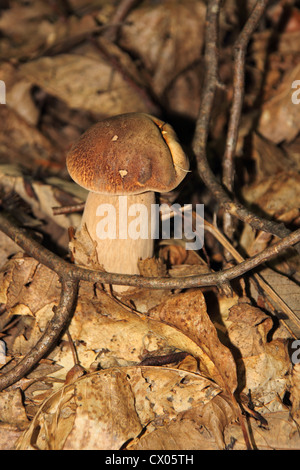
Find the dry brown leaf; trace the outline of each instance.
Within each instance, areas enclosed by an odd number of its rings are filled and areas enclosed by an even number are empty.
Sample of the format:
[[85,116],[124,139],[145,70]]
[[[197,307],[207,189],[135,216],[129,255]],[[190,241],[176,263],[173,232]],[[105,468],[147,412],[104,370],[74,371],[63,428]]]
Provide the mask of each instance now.
[[0,423],[0,450],[13,450],[16,444],[16,442],[20,437],[23,432],[22,430],[18,429],[18,427],[17,426],[4,423]]
[[42,57],[34,61],[29,62],[21,66],[21,71],[33,84],[37,85],[49,94],[54,96],[63,101],[72,109],[78,109],[87,110],[103,116],[107,116],[129,112],[147,112],[148,109],[141,99],[139,95],[128,83],[123,77],[119,71],[113,70],[110,64],[100,57],[94,58],[77,54],[62,54],[52,57]]
[[192,250],[187,250],[185,240],[171,239],[169,240],[161,240],[160,243],[159,257],[169,264],[173,267],[184,264],[191,265],[203,266],[207,267],[207,263],[200,257],[198,253]]
[[[20,252],[20,247],[2,232],[0,234],[0,268],[4,267],[3,266],[11,256],[19,252]],[[0,293],[2,290],[2,285],[0,288]],[[1,292],[0,294],[0,298],[1,298]],[[0,304],[2,302],[0,299]]]
[[27,417],[23,403],[22,395],[20,389],[15,389],[8,391],[2,391],[0,394],[0,412],[1,422],[4,423],[16,426],[18,429],[22,430],[28,427],[29,421]]
[[299,362],[294,364],[291,375],[290,398],[290,399],[292,403],[291,416],[300,427],[300,364]]
[[200,59],[203,43],[203,36],[200,32],[204,29],[205,15],[205,5],[201,2],[190,0],[183,3],[176,0],[168,0],[162,5],[144,5],[133,10],[127,19],[127,23],[121,28],[120,44],[140,59],[151,78],[151,86],[157,96],[161,96],[164,92],[181,74],[192,66]]
[[[214,365],[209,355],[208,346],[196,343],[183,332],[171,326],[133,311],[130,307],[123,305],[101,290],[97,290],[96,297],[92,285],[83,285],[80,290],[77,306],[69,328],[72,339],[76,345],[81,365],[88,370],[92,367],[111,367],[111,365],[123,365],[137,364],[149,356],[159,356],[168,354],[178,351],[188,352],[200,361],[200,370],[209,375],[209,371],[214,371]],[[23,327],[27,329],[25,337],[22,330],[16,332],[17,336],[10,339],[9,349],[10,353],[24,354],[33,347],[45,329],[49,320],[53,315],[53,309],[58,302],[60,294],[60,284],[56,275],[51,271],[30,258],[21,256],[11,259],[2,272],[1,293],[0,300],[13,315],[22,315]],[[64,380],[69,370],[73,365],[73,359],[70,348],[58,347],[52,353],[51,358],[63,368],[52,374],[53,378]]]
[[40,114],[39,110],[33,100],[32,95],[32,85],[29,81],[23,80],[19,80],[13,87],[9,89],[6,96],[6,100],[10,107],[16,111],[28,124],[33,126],[37,126]]
[[26,354],[34,346],[41,336],[53,314],[53,309],[57,303],[60,295],[60,284],[57,275],[44,266],[40,264],[35,260],[22,254],[17,254],[3,266],[0,272],[0,302],[4,304],[11,318],[15,315],[22,317],[22,328],[16,332],[16,337],[11,335],[7,338],[10,354]]
[[294,208],[298,208],[300,197],[300,174],[296,172],[286,171],[266,178],[243,189],[243,196],[248,203],[256,206],[266,213],[273,216],[275,215],[278,217]]
[[140,438],[135,440],[126,447],[126,450],[151,451],[155,450],[157,451],[161,450],[165,451],[174,450],[194,450],[198,451],[203,450],[219,450],[214,438],[210,431],[203,426],[199,422],[183,417],[181,417],[161,427],[157,428],[153,431],[148,433]]
[[285,75],[279,87],[278,87],[276,95],[264,104],[258,128],[259,132],[265,137],[275,143],[279,143],[285,141],[290,142],[296,137],[300,130],[299,122],[300,120],[300,106],[294,103],[292,99],[292,96],[295,91],[292,87],[292,83],[299,78],[300,70],[300,65],[297,65]]
[[[53,207],[59,207],[63,205],[70,205],[84,201],[88,192],[74,183],[64,181],[56,177],[49,177],[43,182],[26,177],[21,168],[12,164],[8,165],[0,165],[0,176],[1,184],[7,193],[11,191],[17,194],[22,200],[26,202],[37,219],[44,220],[48,218],[58,226],[62,227],[66,230],[71,226],[76,226],[80,223],[81,215],[76,213],[70,214],[53,215]],[[57,242],[57,233],[54,234]]]
[[203,406],[199,406],[180,414],[177,418],[161,427],[152,430],[148,427],[149,432],[134,440],[125,448],[129,450],[188,450],[219,450],[225,448],[224,437],[224,431],[227,425],[236,420],[236,410],[234,410],[231,403],[221,393],[213,398]]
[[87,229],[85,223],[81,228],[81,230],[77,232],[76,236],[72,237],[68,245],[70,253],[71,253],[74,260],[76,256],[76,264],[79,265],[87,267],[85,268],[95,269],[103,271],[104,270],[98,261],[96,246],[97,244],[91,237]]
[[53,32],[54,27],[46,18],[51,16],[52,13],[50,5],[38,0],[33,0],[23,5],[17,1],[12,2],[9,8],[3,10],[0,20],[0,28],[3,35],[4,33],[7,41],[2,41],[1,48],[1,56],[8,59],[12,57],[19,58],[28,55],[36,53],[42,45],[46,43]]
[[247,394],[250,390],[252,399],[257,411],[274,410],[281,409],[283,405],[281,401],[288,387],[288,375],[291,369],[291,364],[286,341],[281,339],[268,340],[268,334],[273,326],[273,320],[259,309],[248,304],[240,302],[239,304],[231,307],[228,321],[232,322],[227,329],[229,341],[231,342],[231,348],[236,360],[238,375],[239,391]]
[[13,314],[23,314],[36,316],[37,311],[58,299],[60,294],[60,284],[57,275],[44,266],[38,263],[35,259],[21,255],[17,255],[1,269],[0,288],[1,289],[0,296],[1,302],[5,304],[7,309],[11,310]]
[[208,402],[220,392],[219,388],[208,379],[193,373],[166,368],[146,367],[127,367],[107,370],[98,372],[82,377],[72,384],[64,387],[46,400],[33,420],[30,426],[19,441],[17,448],[22,449],[36,448],[41,449],[69,450],[73,449],[119,449],[130,439],[136,438],[149,423],[155,421],[158,426],[173,419],[181,412]]
[[[300,288],[298,283],[290,279],[286,276],[279,273],[271,269],[265,268],[260,271],[260,275],[276,293],[283,301],[294,313],[300,319]],[[300,329],[292,322],[287,318],[285,321],[299,338]],[[272,302],[272,298],[268,299]],[[277,306],[274,304],[275,308]]]
[[237,383],[235,363],[231,353],[228,348],[219,341],[216,330],[209,317],[206,310],[206,305],[204,297],[200,290],[189,290],[188,292],[175,295],[160,304],[149,312],[152,318],[156,318],[179,329],[206,352],[211,361],[210,377],[218,383],[223,389],[232,393],[236,390]]
[[253,157],[256,163],[255,181],[258,182],[262,179],[266,179],[268,176],[272,176],[282,172],[295,169],[295,163],[283,149],[269,140],[261,136],[257,133],[254,133],[252,142],[253,146]]
[[[10,2],[9,8],[3,10],[0,21],[0,28],[6,40],[2,40],[1,49],[1,57],[9,59],[13,56],[15,60],[22,60],[36,57],[42,54],[57,53],[78,43],[88,35],[100,29],[92,15],[79,15],[80,17],[73,15],[64,15],[62,10],[58,6],[55,12],[51,5],[39,0],[31,0],[25,3],[17,1]],[[64,16],[62,22],[60,15]]]
[[[260,450],[300,450],[300,443],[299,430],[297,424],[290,418],[289,411],[278,411],[278,412],[263,414],[268,423],[268,427],[261,426],[259,422],[251,420],[251,427],[252,441],[255,449]],[[245,450],[245,445],[240,427],[236,424],[232,424],[225,429],[225,440],[230,449],[237,450]]]
[[[84,343],[86,351],[94,351],[94,359],[103,367],[110,367],[111,363],[123,366],[133,364],[137,364],[147,357],[166,355],[176,351],[182,351],[187,352],[198,359],[200,363],[200,370],[207,375],[214,367],[206,348],[194,342],[182,331],[157,319],[153,319],[138,313],[117,302],[103,291],[97,291],[97,298],[91,299],[88,293],[80,295],[77,307],[69,328],[73,341]],[[91,364],[84,362],[85,358],[80,355],[81,364],[88,370]],[[61,356],[56,358],[60,364],[64,364]]]
[[22,165],[23,167],[32,169],[32,167],[37,161],[54,159],[55,160],[60,152],[35,126],[31,125],[27,122],[16,112],[8,106],[0,106],[0,119],[2,123],[0,141],[1,149],[5,156],[5,160],[2,156],[1,163],[6,163],[10,161]]
[[288,155],[290,159],[294,162],[298,170],[300,169],[300,134],[293,142],[285,144],[283,147],[285,151]]

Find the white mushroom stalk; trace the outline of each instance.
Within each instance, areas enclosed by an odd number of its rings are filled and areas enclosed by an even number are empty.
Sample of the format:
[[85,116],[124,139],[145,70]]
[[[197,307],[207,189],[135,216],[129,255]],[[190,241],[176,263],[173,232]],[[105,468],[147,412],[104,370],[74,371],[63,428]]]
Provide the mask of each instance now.
[[[127,196],[105,195],[90,192],[87,199],[81,223],[81,228],[85,226],[92,240],[97,242],[96,248],[98,261],[103,266],[106,271],[110,272],[128,274],[138,274],[138,260],[145,259],[153,257],[154,251],[154,243],[151,232],[151,208],[155,203],[155,192],[149,192]],[[127,286],[115,286],[115,290],[119,292],[127,290]]]
[[[106,271],[123,274],[139,274],[138,263],[140,259],[152,258],[154,251],[154,240],[153,233],[157,233],[158,213],[152,209],[155,202],[155,192],[168,192],[175,188],[184,178],[189,168],[188,160],[181,147],[171,126],[152,116],[140,113],[130,113],[109,118],[101,121],[84,133],[68,154],[67,165],[70,175],[77,183],[90,191],[86,202],[81,224],[74,237],[79,237],[83,230],[87,231],[96,248],[98,262]],[[123,292],[129,289],[125,286],[112,286],[116,292]],[[73,253],[76,263],[76,252]]]

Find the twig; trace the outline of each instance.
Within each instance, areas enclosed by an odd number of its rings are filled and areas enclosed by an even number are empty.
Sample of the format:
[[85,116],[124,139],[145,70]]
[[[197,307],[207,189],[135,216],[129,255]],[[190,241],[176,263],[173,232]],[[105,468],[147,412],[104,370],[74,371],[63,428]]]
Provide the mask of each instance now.
[[70,214],[70,213],[81,212],[83,211],[85,206],[85,202],[82,203],[81,203],[70,205],[64,206],[52,207],[53,215]]
[[61,295],[59,304],[42,337],[30,351],[17,365],[7,372],[0,376],[0,391],[11,385],[19,380],[31,370],[45,354],[49,352],[59,337],[69,321],[72,314],[77,295],[77,282],[69,280],[62,280]]
[[[213,0],[208,3],[205,39],[205,73],[204,82],[201,95],[201,105],[195,128],[195,132],[192,144],[193,150],[196,157],[199,173],[203,181],[213,194],[222,208],[227,212],[246,223],[250,224],[253,228],[267,232],[280,238],[288,236],[291,232],[281,223],[262,218],[256,215],[238,202],[232,200],[228,193],[216,179],[208,163],[206,156],[206,147],[208,138],[211,113],[214,102],[215,92],[218,85],[218,52],[217,48],[218,40],[218,22],[221,0]],[[299,244],[296,249],[300,252]],[[265,0],[258,3],[265,4]]]
[[263,15],[266,7],[267,1],[263,0],[257,2],[243,29],[234,45],[234,68],[233,91],[233,97],[227,135],[226,148],[223,160],[223,184],[230,192],[233,189],[234,175],[233,161],[235,153],[237,142],[244,96],[245,74],[245,64],[246,50],[251,37]]
[[294,245],[300,241],[300,229],[295,231],[285,238],[252,257],[233,267],[218,272],[187,276],[183,278],[178,279],[166,277],[145,277],[138,275],[119,274],[93,270],[72,264],[61,258],[43,246],[29,235],[25,229],[18,227],[15,223],[10,220],[9,216],[2,212],[0,215],[0,229],[16,243],[30,256],[34,258],[55,272],[62,279],[70,281],[79,281],[81,280],[93,283],[97,283],[121,285],[125,285],[142,288],[163,289],[179,289],[221,285],[225,282],[236,278],[255,268],[261,264],[275,256],[284,250]]
[[116,41],[117,36],[120,26],[124,21],[126,17],[130,11],[139,1],[140,0],[122,0],[117,7],[111,20],[112,25],[104,34],[104,36],[112,42]]
[[[247,47],[251,37],[258,25],[265,10],[267,1],[258,1],[255,6],[243,29],[234,45],[234,67],[233,90],[233,97],[229,121],[225,151],[223,159],[223,176],[222,180],[224,186],[231,195],[234,187],[234,159],[238,136],[244,96],[245,76],[245,60]],[[232,217],[230,213],[225,212],[223,226],[225,234],[232,240],[234,229],[232,222]]]

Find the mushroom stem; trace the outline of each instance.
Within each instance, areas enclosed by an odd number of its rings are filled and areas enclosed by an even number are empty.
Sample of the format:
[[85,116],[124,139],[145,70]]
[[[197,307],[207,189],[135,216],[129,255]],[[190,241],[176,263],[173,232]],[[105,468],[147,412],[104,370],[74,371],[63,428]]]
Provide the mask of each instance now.
[[[154,251],[154,241],[152,235],[152,231],[156,229],[156,220],[151,220],[151,207],[155,202],[155,193],[151,191],[133,195],[120,196],[94,193],[90,192],[87,199],[79,231],[85,225],[88,232],[92,240],[96,242],[96,250],[99,264],[108,272],[124,274],[139,274],[138,261],[141,259],[152,258]],[[116,292],[124,292],[130,288],[126,286],[112,286]]]

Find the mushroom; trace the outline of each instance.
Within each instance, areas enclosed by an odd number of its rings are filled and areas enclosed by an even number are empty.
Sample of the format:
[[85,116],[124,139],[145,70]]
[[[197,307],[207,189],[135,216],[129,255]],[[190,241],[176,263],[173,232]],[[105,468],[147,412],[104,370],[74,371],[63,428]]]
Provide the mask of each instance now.
[[[177,139],[173,128],[168,124],[150,115],[142,113],[129,113],[111,117],[98,122],[83,134],[67,155],[67,166],[69,174],[75,182],[89,191],[79,230],[86,229],[90,237],[96,244],[98,262],[106,271],[124,274],[139,274],[138,263],[140,259],[152,258],[154,251],[153,229],[156,231],[152,208],[155,203],[155,192],[167,192],[173,190],[184,178],[189,168],[189,162]],[[132,236],[129,223],[133,214],[132,207],[144,216],[134,222],[140,226],[140,237]],[[127,286],[113,286],[115,291],[120,292],[127,290]],[[103,236],[104,224],[107,229],[107,237]]]

